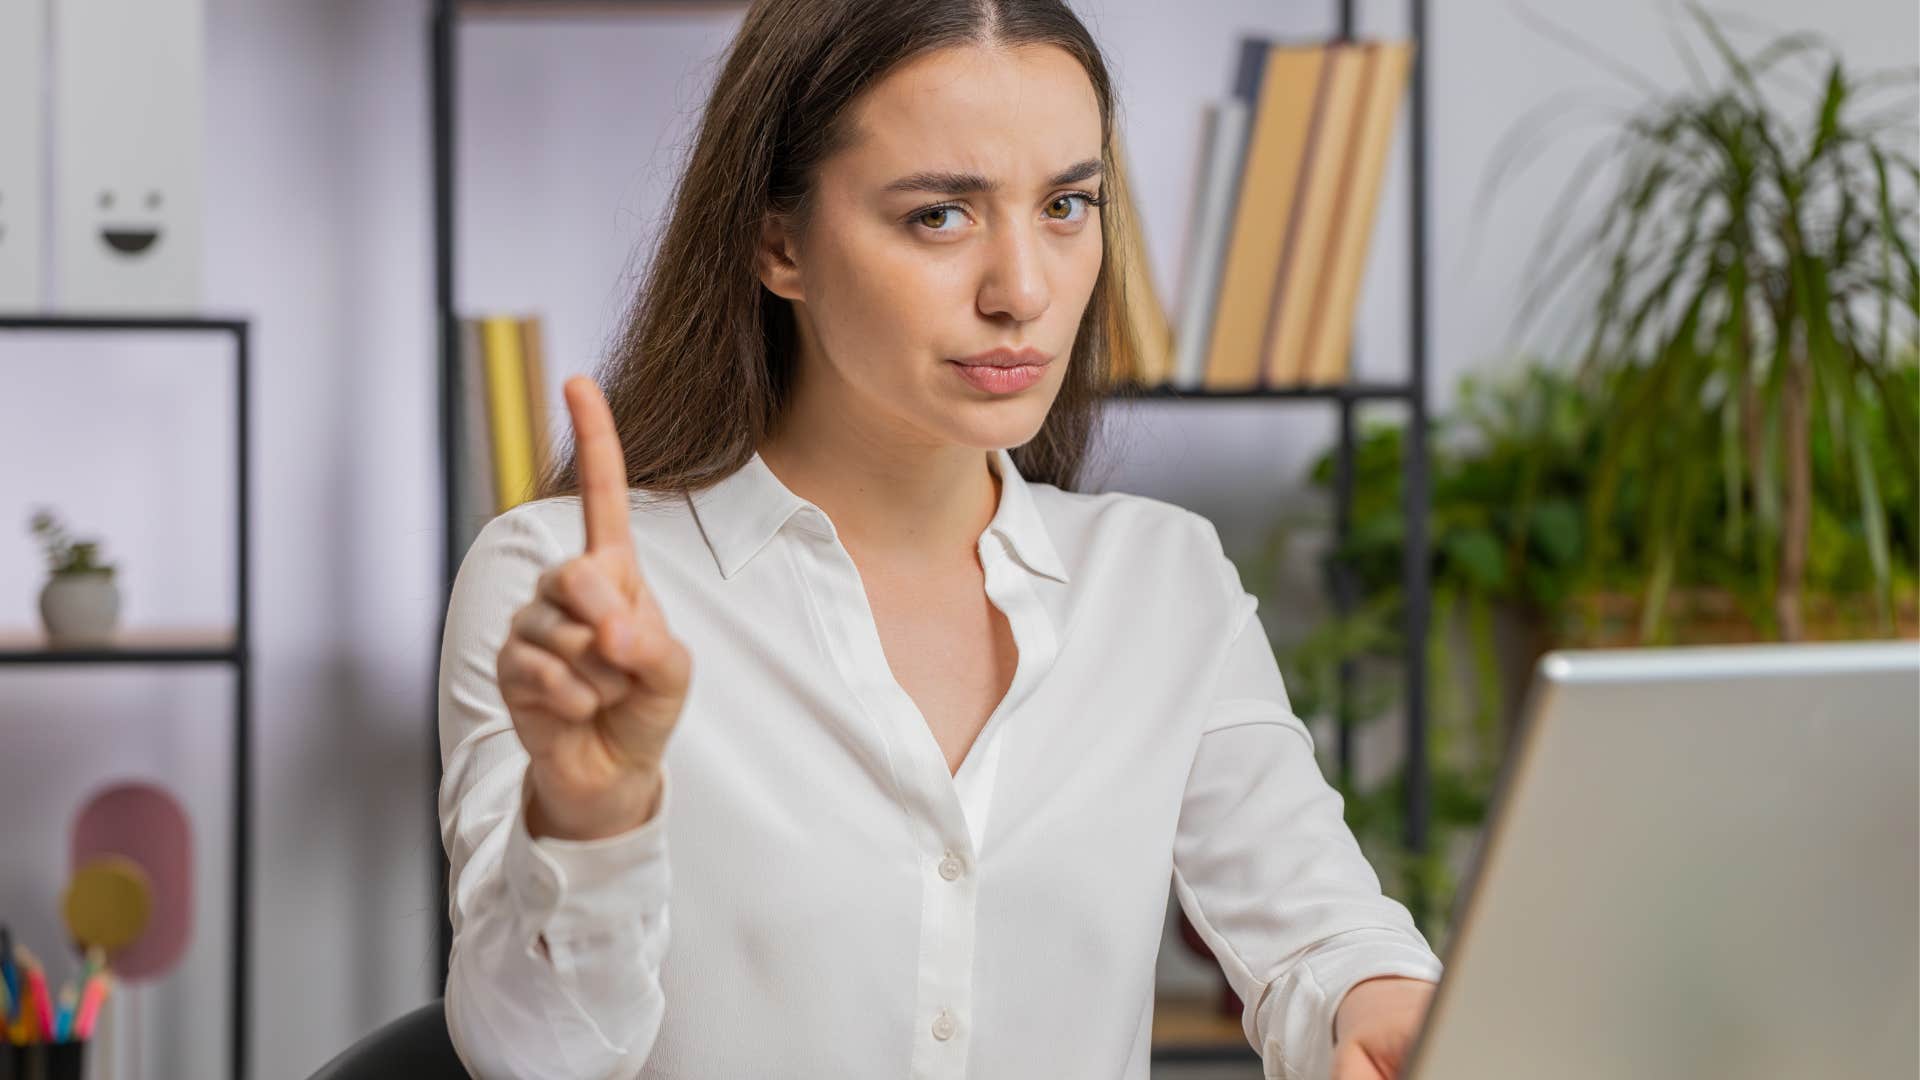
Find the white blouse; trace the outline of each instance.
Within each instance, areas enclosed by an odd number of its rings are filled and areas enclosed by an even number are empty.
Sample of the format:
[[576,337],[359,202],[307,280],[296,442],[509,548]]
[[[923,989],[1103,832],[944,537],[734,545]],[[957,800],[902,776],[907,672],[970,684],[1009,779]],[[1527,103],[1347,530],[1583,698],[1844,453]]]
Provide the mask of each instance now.
[[453,1044],[477,1077],[1146,1079],[1168,882],[1246,1006],[1242,1025],[1270,1080],[1327,1077],[1333,1015],[1346,990],[1364,978],[1395,973],[1438,981],[1442,965],[1402,904],[1387,896],[1343,819],[1343,798],[1323,778],[1248,593],[1208,519],[1169,503],[1126,493],[1082,494],[1024,480],[1004,449],[987,455],[1003,481],[997,512],[977,543],[989,599],[1008,618],[1018,651],[1016,675],[956,772],[888,665],[859,573],[826,514],[785,486],[759,457],[701,493],[631,512],[639,568],[693,662],[690,692],[665,756],[662,800],[653,820],[625,834],[589,842],[530,837],[525,825],[525,753],[496,687],[495,656],[542,571],[582,552],[585,528],[577,495],[524,503],[490,520],[465,556],[451,593],[439,673],[440,823],[451,867],[452,958],[445,1003]]

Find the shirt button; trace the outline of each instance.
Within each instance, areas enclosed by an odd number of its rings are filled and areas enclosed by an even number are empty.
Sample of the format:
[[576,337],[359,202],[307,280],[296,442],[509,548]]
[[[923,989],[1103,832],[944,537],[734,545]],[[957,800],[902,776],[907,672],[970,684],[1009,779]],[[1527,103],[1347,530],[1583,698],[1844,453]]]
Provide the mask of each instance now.
[[963,865],[960,860],[949,851],[938,867],[939,872],[944,879],[950,881],[957,880],[963,872]]
[[955,1031],[955,1023],[947,1011],[943,1009],[932,1023],[932,1032],[936,1039],[943,1041],[950,1039]]

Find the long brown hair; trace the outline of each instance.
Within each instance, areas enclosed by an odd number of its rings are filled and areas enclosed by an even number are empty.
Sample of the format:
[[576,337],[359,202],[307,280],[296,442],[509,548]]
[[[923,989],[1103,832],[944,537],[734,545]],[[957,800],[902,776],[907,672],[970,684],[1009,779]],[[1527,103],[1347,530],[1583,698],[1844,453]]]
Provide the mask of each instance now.
[[[818,167],[850,139],[849,106],[896,65],[928,51],[955,45],[1013,46],[1050,43],[1080,61],[1098,98],[1107,201],[1100,213],[1104,258],[1073,345],[1063,383],[1036,437],[1010,452],[1023,477],[1075,491],[1115,372],[1134,372],[1137,353],[1127,319],[1119,253],[1127,199],[1113,153],[1114,102],[1107,67],[1091,35],[1062,0],[754,0],[729,48],[704,111],[688,164],[675,186],[665,227],[610,352],[597,374],[615,419],[630,487],[661,497],[705,488],[745,464],[782,413],[798,358],[791,302],[766,290],[757,275],[754,254],[764,217],[777,214],[804,237]],[[540,479],[535,498],[578,493],[577,463],[570,444]]]

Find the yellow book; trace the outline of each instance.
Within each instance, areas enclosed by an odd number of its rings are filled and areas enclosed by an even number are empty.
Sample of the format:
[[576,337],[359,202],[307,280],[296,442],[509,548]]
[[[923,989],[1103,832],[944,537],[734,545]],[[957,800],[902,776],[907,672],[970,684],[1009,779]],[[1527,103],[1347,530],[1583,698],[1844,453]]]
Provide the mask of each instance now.
[[1369,44],[1370,60],[1363,101],[1348,163],[1339,208],[1334,215],[1334,235],[1322,276],[1322,301],[1314,305],[1314,318],[1303,353],[1305,382],[1316,386],[1343,382],[1349,375],[1350,346],[1359,292],[1376,221],[1378,200],[1395,122],[1409,74],[1413,45],[1409,42],[1380,42]]
[[532,492],[534,456],[531,423],[527,398],[521,335],[518,320],[509,316],[489,316],[482,319],[489,412],[492,423],[495,490],[498,511],[504,511],[526,500]]
[[1271,303],[1263,354],[1266,386],[1282,387],[1297,383],[1303,370],[1303,353],[1315,310],[1324,300],[1323,280],[1348,147],[1353,136],[1366,53],[1360,45],[1342,44],[1330,49],[1324,81],[1315,107],[1317,113],[1305,158],[1303,179],[1293,231]]
[[1319,86],[1329,51],[1322,45],[1273,45],[1268,48],[1250,126],[1249,139],[1209,341],[1203,386],[1216,390],[1254,389],[1261,383],[1260,363],[1269,312],[1294,209]]
[[1116,131],[1113,137],[1116,174],[1107,185],[1123,214],[1123,226],[1117,268],[1122,275],[1122,292],[1131,323],[1130,330],[1137,347],[1135,370],[1114,373],[1115,379],[1153,386],[1165,382],[1171,376],[1172,356],[1172,332],[1164,307],[1152,280],[1138,205],[1131,195],[1131,178],[1126,151],[1120,134]]

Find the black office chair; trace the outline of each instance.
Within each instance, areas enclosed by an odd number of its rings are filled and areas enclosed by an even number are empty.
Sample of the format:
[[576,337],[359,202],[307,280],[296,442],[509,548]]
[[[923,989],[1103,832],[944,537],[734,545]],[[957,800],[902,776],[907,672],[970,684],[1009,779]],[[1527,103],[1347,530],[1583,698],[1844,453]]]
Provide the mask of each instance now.
[[436,999],[376,1029],[324,1065],[310,1080],[388,1080],[401,1076],[411,1080],[471,1080],[457,1055],[447,1029],[443,999]]

